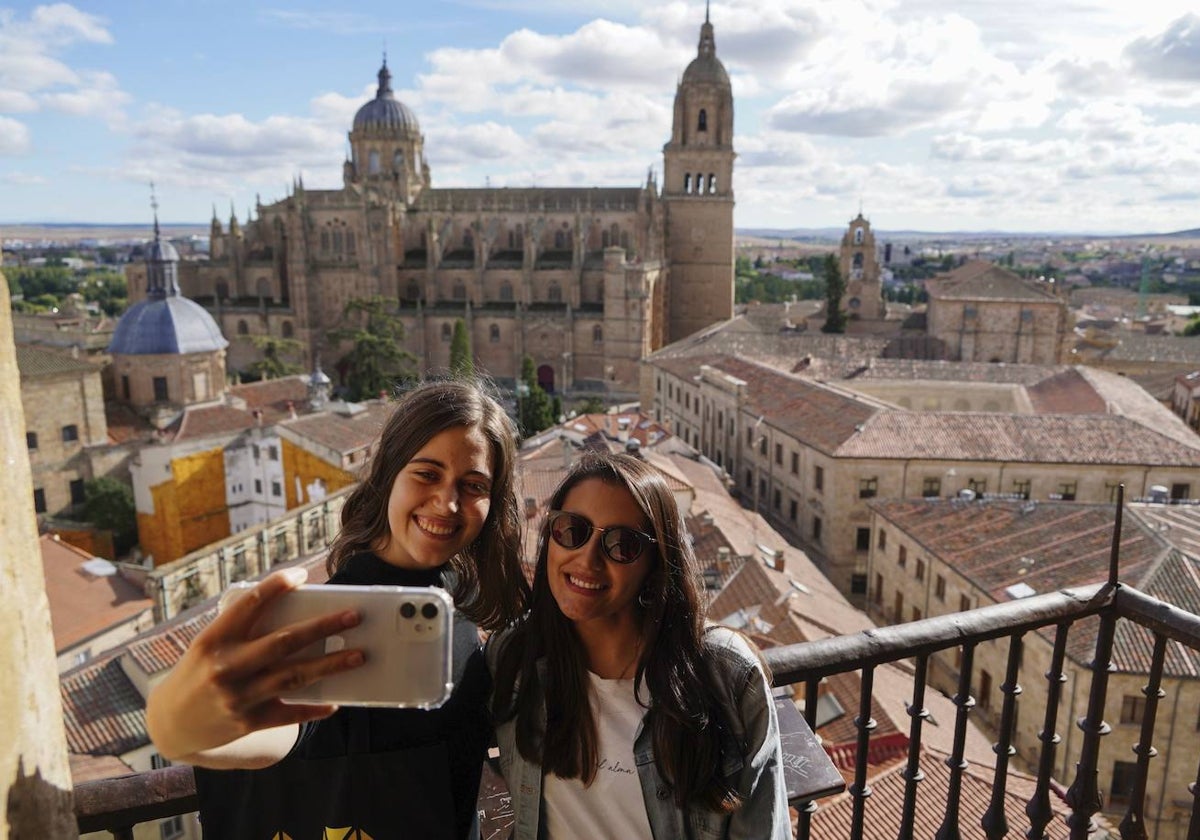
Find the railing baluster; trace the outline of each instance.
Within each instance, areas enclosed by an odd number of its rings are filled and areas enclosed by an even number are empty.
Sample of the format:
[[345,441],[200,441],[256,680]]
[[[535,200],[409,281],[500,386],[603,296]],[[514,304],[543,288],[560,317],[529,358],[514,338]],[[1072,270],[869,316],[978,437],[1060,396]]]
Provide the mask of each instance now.
[[[1103,805],[1098,783],[1098,762],[1101,738],[1110,732],[1111,728],[1103,719],[1109,674],[1114,670],[1111,660],[1117,615],[1114,604],[1104,609],[1100,616],[1094,659],[1091,666],[1092,678],[1086,717],[1076,723],[1084,733],[1075,778],[1066,795],[1066,801],[1073,811],[1068,819],[1071,840],[1084,840],[1097,829],[1094,816]],[[1110,550],[1109,579],[1106,587],[1115,593],[1119,590],[1119,550],[1123,516],[1123,485],[1119,485],[1115,520]]]
[[1091,665],[1092,679],[1086,716],[1077,720],[1077,726],[1084,733],[1075,778],[1066,794],[1066,801],[1072,810],[1067,822],[1071,829],[1070,840],[1085,840],[1097,829],[1093,817],[1103,804],[1099,788],[1098,765],[1101,738],[1111,732],[1111,726],[1103,719],[1108,680],[1113,668],[1110,662],[1116,621],[1114,614],[1110,610],[1100,617],[1095,656]]
[[1036,790],[1024,809],[1031,822],[1030,827],[1026,833],[1027,840],[1047,840],[1046,829],[1053,817],[1050,801],[1050,783],[1055,763],[1057,745],[1062,741],[1056,731],[1057,719],[1063,684],[1068,680],[1063,671],[1066,646],[1070,623],[1061,623],[1057,625],[1050,667],[1045,676],[1048,682],[1047,697],[1043,726],[1039,734],[1041,745]]
[[[819,698],[819,691],[820,679],[808,679],[805,683],[805,706],[804,717],[811,730],[815,733],[817,728],[817,706]],[[811,800],[798,808],[797,840],[809,840],[811,829],[811,819],[818,809],[815,800]]]
[[1009,832],[1005,811],[1007,776],[1009,760],[1017,751],[1011,744],[1017,718],[1017,698],[1023,691],[1017,682],[1023,646],[1023,633],[1011,636],[1005,681],[1001,688],[1004,698],[999,729],[999,741],[992,747],[997,757],[990,803],[981,820],[981,826],[989,840],[1000,840]]
[[917,786],[925,777],[919,765],[921,738],[923,722],[930,716],[924,704],[928,663],[928,655],[923,655],[917,658],[914,679],[914,685],[912,702],[907,711],[911,719],[908,761],[903,775],[906,780],[905,793],[901,824],[897,840],[912,840],[913,835]]
[[867,782],[867,777],[870,734],[878,725],[871,715],[873,686],[874,666],[869,666],[862,669],[859,715],[854,719],[858,731],[855,774],[855,779],[849,791],[854,800],[851,833],[851,840],[860,840],[864,836],[863,832],[865,809],[865,801],[872,793],[872,788]]
[[951,771],[947,794],[947,805],[942,822],[935,836],[936,840],[957,840],[961,837],[959,821],[959,815],[961,796],[962,774],[967,764],[964,758],[966,734],[969,713],[976,703],[971,694],[971,680],[975,643],[971,642],[963,644],[963,653],[959,681],[958,691],[953,700],[957,708],[952,754],[944,761]]
[[1155,643],[1148,681],[1143,691],[1147,699],[1144,711],[1139,740],[1132,750],[1138,755],[1136,782],[1129,808],[1119,827],[1122,840],[1147,840],[1144,812],[1147,781],[1150,759],[1158,754],[1152,743],[1159,700],[1166,695],[1161,686],[1167,639],[1164,635],[1154,634]]

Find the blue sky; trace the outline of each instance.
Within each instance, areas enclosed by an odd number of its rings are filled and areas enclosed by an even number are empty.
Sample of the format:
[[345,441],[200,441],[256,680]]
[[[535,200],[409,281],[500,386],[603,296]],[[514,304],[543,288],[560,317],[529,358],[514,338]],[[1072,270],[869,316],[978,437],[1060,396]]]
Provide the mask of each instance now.
[[[372,93],[384,44],[397,95],[418,114],[435,186],[635,185],[660,168],[676,80],[694,53],[705,6],[699,2],[485,0],[355,3],[351,10],[324,2],[138,2],[15,4],[0,0],[0,222],[138,222],[149,217],[149,181],[154,180],[165,221],[206,223],[215,203],[222,218],[282,197],[298,174],[309,188],[338,186],[352,114]],[[1056,231],[1168,231],[1200,226],[1200,19],[1185,0],[1007,0],[730,0],[711,5],[718,50],[735,88],[736,224],[740,227],[841,227],[861,206],[877,227],[889,229]]]

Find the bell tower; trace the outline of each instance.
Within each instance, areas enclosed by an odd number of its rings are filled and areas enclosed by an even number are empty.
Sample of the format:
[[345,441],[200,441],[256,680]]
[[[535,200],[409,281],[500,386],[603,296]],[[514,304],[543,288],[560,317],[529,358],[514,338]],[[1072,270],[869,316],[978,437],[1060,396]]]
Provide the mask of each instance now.
[[712,324],[732,317],[734,289],[733,164],[733,98],[729,76],[716,54],[714,31],[707,12],[701,29],[697,57],[686,67],[675,95],[672,137],[664,147],[664,179],[662,196],[665,206],[667,253],[670,264],[668,311],[668,341],[675,341]]
[[875,244],[875,237],[869,223],[860,212],[852,221],[841,242],[839,267],[846,284],[845,307],[849,315],[864,320],[882,320],[886,313],[883,299],[880,267]]

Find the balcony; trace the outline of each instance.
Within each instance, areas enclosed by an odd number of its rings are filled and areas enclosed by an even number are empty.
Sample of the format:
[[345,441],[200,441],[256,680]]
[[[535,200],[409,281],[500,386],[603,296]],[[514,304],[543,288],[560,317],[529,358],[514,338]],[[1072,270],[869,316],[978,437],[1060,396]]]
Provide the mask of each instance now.
[[[853,673],[858,676],[857,742],[843,762],[850,783],[845,797],[834,804],[799,803],[797,838],[939,838],[1063,837],[1180,838],[1200,840],[1199,783],[1185,780],[1166,793],[1191,816],[1171,824],[1156,823],[1147,804],[1147,783],[1153,763],[1170,744],[1155,741],[1159,702],[1176,702],[1163,688],[1169,645],[1173,673],[1181,661],[1200,662],[1200,617],[1119,583],[1119,558],[1114,547],[1106,582],[859,633],[765,650],[776,683],[802,691],[808,724],[816,731],[820,683],[825,679]],[[190,767],[170,768],[75,786],[76,813],[81,832],[107,830],[120,840],[133,837],[133,824],[195,810],[196,802]],[[1104,718],[1115,639],[1130,638],[1128,631],[1145,642],[1147,672],[1133,772],[1119,810],[1105,809],[1100,782],[1102,742],[1113,728]],[[1002,644],[1007,651],[1007,668],[995,721],[995,768],[987,768],[990,802],[971,810],[964,796],[964,778],[971,767],[964,757],[968,719],[976,705],[971,693],[975,649],[982,644]],[[876,668],[889,663],[903,663],[912,677],[906,750],[901,748],[902,806],[887,811],[875,800],[867,765],[884,752],[896,753],[895,737],[887,746],[873,742],[872,696]],[[1062,710],[1068,641],[1081,634],[1081,621],[1095,640],[1086,695],[1086,713],[1076,721],[1078,760],[1068,789],[1051,776],[1068,733],[1055,730]],[[951,755],[936,769],[922,749],[922,728],[933,724],[925,704],[932,656],[946,651],[960,651]],[[1034,715],[1041,724],[1033,781],[1020,809],[1013,808],[1010,773],[1019,714]],[[1044,708],[1019,707],[1019,674],[1026,634],[1039,634],[1051,644]],[[1193,729],[1190,744],[1177,743],[1175,748],[1193,763],[1200,758]],[[921,789],[936,771],[945,785],[934,797]],[[1197,673],[1178,682],[1180,695],[1195,688]],[[824,810],[840,812],[846,818],[822,820]]]

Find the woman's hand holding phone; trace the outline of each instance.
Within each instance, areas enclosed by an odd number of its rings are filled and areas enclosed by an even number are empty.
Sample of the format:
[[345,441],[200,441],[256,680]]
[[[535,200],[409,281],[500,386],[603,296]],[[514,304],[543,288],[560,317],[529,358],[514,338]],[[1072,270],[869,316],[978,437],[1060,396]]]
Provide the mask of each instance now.
[[313,643],[358,625],[361,619],[356,611],[346,610],[296,622],[256,638],[251,633],[257,622],[272,603],[304,582],[306,575],[302,569],[290,569],[271,574],[241,597],[233,600],[195,639],[175,667],[151,693],[147,703],[147,728],[159,752],[169,760],[208,763],[196,758],[205,751],[218,749],[258,731],[325,717],[337,710],[335,705],[282,703],[278,696],[305,687],[329,675],[355,668],[364,663],[363,652],[351,648],[312,659],[288,660],[291,655]]

